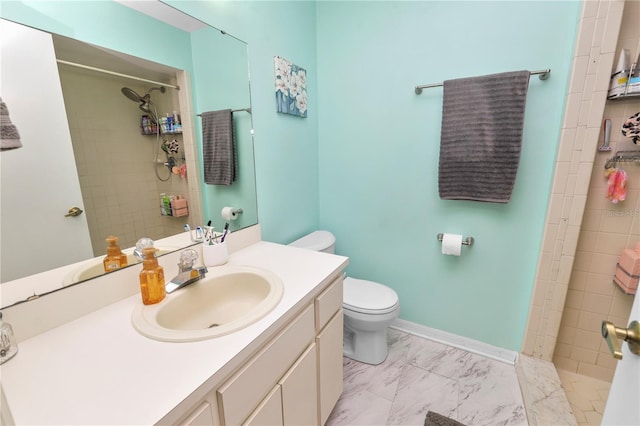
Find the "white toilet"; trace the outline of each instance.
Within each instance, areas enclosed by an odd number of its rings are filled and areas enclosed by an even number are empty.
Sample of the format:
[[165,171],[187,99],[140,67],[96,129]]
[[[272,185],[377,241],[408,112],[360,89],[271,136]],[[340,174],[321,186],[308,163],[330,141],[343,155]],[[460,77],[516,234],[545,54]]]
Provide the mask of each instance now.
[[[345,277],[344,282],[343,301],[344,323],[344,355],[358,361],[371,364],[379,364],[386,359],[388,352],[386,335],[388,326],[398,317],[400,308],[398,296],[395,291],[388,287],[378,283],[349,277]],[[327,231],[316,231],[290,243],[291,246],[334,254],[335,240],[334,235]]]

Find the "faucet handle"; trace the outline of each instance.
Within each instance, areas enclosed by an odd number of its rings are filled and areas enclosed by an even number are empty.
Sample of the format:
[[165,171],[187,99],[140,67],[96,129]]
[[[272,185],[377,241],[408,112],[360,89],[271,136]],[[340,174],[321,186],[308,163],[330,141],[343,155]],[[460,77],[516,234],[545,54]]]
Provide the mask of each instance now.
[[136,247],[133,252],[134,256],[140,261],[143,261],[144,257],[143,249],[148,248],[153,248],[154,246],[154,241],[151,239],[147,237],[143,237],[138,240],[136,244]]
[[196,250],[190,249],[186,249],[181,253],[180,258],[178,265],[180,271],[186,271],[192,269],[195,262],[199,256]]

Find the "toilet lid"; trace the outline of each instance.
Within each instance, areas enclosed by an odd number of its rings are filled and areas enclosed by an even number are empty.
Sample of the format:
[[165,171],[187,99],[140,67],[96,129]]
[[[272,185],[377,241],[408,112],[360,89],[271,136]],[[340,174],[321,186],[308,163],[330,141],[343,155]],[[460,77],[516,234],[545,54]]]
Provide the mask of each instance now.
[[361,312],[368,312],[380,314],[388,312],[396,308],[398,301],[398,297],[395,291],[390,288],[375,282],[348,277],[344,279],[343,288],[343,303],[345,308]]
[[315,231],[289,244],[291,246],[300,248],[304,248],[316,251],[320,251],[324,250],[328,248],[335,243],[335,236],[331,233],[327,231],[319,230],[321,231]]

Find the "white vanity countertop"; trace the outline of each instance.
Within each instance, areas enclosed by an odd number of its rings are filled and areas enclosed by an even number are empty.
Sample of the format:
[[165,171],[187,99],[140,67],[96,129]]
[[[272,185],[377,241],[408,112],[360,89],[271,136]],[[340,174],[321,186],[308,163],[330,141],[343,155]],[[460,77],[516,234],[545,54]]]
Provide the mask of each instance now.
[[1,367],[2,386],[15,424],[86,424],[135,425],[156,423],[223,367],[319,285],[324,285],[348,264],[348,258],[265,242],[258,242],[231,255],[228,265],[249,265],[270,270],[281,278],[285,287],[283,298],[277,307],[264,318],[240,331],[205,341],[186,343],[166,343],[147,338],[139,334],[131,325],[131,314],[135,306],[141,303],[140,294],[132,296],[20,343],[18,354]]

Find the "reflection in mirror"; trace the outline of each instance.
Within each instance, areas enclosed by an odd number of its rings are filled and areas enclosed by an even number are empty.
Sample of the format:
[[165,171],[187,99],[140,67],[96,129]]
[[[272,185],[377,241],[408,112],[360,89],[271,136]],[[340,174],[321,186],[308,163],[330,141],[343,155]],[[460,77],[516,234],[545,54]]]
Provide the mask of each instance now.
[[[219,212],[226,205],[244,209],[241,217],[232,223],[232,231],[257,223],[251,115],[245,112],[233,114],[239,167],[238,180],[228,187],[211,187],[202,182],[201,128],[197,113],[220,109],[250,109],[246,44],[203,23],[189,34],[116,3],[107,3],[113,16],[121,16],[145,29],[147,39],[172,37],[171,48],[180,50],[175,62],[165,65],[153,60],[153,51],[145,59],[110,49],[108,41],[99,46],[30,28],[16,23],[33,24],[26,6],[18,7],[23,2],[12,2],[12,8],[3,8],[2,19],[2,97],[21,136],[23,148],[0,152],[2,180],[1,196],[2,256],[1,283],[95,257],[101,260],[106,248],[105,237],[117,235],[124,251],[130,253],[138,238],[158,239],[181,232],[185,223],[195,227],[211,219],[218,230],[224,225]],[[162,215],[161,194],[185,197],[188,207],[188,216]],[[162,127],[166,118],[181,118],[181,131],[170,132]],[[160,134],[142,127],[144,117],[161,125]],[[116,35],[103,34],[96,27],[94,37],[103,40],[118,39]],[[83,214],[64,217],[72,207],[79,207]],[[159,247],[168,251],[177,247]],[[38,54],[24,55],[27,50]],[[33,43],[29,50],[24,43]]]

